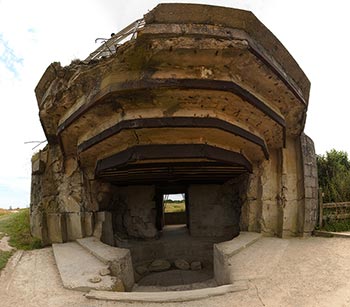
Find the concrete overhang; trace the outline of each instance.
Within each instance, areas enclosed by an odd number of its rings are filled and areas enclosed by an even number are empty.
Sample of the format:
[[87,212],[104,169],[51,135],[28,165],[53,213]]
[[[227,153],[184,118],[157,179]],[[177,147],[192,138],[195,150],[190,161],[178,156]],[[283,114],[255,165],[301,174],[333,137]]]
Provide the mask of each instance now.
[[[59,143],[65,156],[77,156],[82,166],[91,170],[106,159],[140,146],[209,146],[241,154],[251,161],[262,161],[269,158],[270,149],[284,148],[287,136],[297,136],[303,131],[309,93],[310,82],[293,58],[279,41],[251,12],[215,6],[188,4],[161,4],[144,16],[145,25],[137,31],[137,38],[116,47],[114,53],[90,62],[76,62],[67,67],[61,67],[58,62],[50,65],[41,79],[36,89],[41,121],[49,143]],[[95,171],[98,177],[108,177],[106,170]],[[133,162],[120,168],[130,167],[134,169],[137,163]],[[213,158],[207,163],[221,164]],[[165,160],[152,163],[159,166]],[[117,174],[114,166],[112,174]]]

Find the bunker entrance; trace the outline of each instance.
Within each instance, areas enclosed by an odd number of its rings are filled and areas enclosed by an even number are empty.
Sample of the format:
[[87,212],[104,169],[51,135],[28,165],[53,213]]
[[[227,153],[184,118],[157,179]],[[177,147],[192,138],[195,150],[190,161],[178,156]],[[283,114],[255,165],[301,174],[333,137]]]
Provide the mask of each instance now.
[[115,237],[116,246],[130,249],[134,270],[140,278],[138,284],[142,286],[187,287],[194,283],[202,283],[204,288],[213,282],[213,248],[214,244],[232,239],[239,234],[240,212],[245,192],[246,173],[224,182],[212,182],[208,183],[196,182],[173,184],[134,185],[116,187],[114,210],[115,229],[124,232],[124,240],[119,240],[119,232]]

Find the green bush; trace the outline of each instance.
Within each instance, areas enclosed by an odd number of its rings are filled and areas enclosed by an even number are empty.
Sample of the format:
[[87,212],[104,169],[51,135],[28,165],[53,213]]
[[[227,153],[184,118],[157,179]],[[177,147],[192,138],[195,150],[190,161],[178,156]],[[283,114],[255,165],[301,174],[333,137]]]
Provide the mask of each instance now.
[[317,161],[318,173],[319,185],[324,195],[323,198],[323,202],[327,203],[330,202],[341,202],[350,201],[350,162],[347,153],[343,151],[338,151],[333,149],[324,155],[317,155]]
[[323,230],[327,231],[336,232],[350,231],[350,220],[339,220],[337,221],[325,221],[325,222],[323,226]]

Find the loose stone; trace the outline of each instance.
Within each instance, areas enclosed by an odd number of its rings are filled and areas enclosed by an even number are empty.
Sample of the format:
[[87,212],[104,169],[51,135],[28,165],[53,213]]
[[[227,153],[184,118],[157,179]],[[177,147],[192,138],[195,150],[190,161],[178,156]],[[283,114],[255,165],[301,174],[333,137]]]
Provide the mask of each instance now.
[[125,292],[125,287],[123,283],[120,279],[118,279],[115,284],[115,291],[118,292]]
[[110,275],[111,272],[110,271],[108,268],[104,268],[100,270],[99,274],[102,276]]
[[190,269],[190,265],[189,264],[186,260],[182,259],[176,259],[174,263],[175,267],[181,270],[188,270]]
[[140,265],[136,267],[136,272],[141,275],[144,275],[148,273],[149,271],[148,266],[146,265]]
[[102,279],[100,278],[102,277],[96,276],[93,277],[88,280],[92,283],[97,283],[101,282]]
[[158,260],[154,260],[148,267],[149,271],[154,272],[159,272],[169,270],[171,266],[170,262],[166,260],[162,259],[156,259]]

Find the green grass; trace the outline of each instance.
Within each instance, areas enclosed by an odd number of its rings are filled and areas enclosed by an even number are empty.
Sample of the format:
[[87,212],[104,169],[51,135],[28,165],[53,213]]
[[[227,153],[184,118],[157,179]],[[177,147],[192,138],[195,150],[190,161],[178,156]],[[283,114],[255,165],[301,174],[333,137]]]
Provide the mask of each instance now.
[[33,238],[30,233],[29,213],[29,209],[21,209],[19,212],[5,215],[0,217],[0,232],[6,233],[10,237],[9,244],[17,249],[28,250],[39,248],[41,247],[41,242],[38,238]]
[[325,221],[325,222],[322,228],[323,230],[328,231],[337,232],[350,231],[350,220],[339,220],[337,221]]
[[6,266],[7,262],[12,255],[13,253],[13,251],[0,251],[0,271]]
[[[2,233],[1,237],[5,235],[5,234],[10,237],[9,241],[9,245],[17,249],[28,250],[36,249],[42,247],[40,240],[31,236],[30,231],[29,213],[29,209],[21,209],[19,212],[2,214],[0,217],[0,233]],[[0,270],[4,267],[9,259],[13,253],[13,251],[0,251]]]
[[165,202],[165,213],[182,212],[186,211],[185,210],[185,202]]

